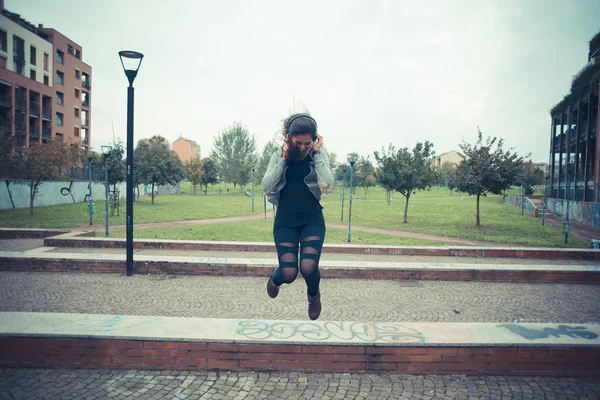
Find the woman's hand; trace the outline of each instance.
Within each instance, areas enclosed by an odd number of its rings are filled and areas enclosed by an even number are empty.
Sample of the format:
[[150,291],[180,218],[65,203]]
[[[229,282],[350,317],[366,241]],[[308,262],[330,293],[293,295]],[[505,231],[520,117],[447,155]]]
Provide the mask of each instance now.
[[317,139],[313,145],[313,151],[317,151],[320,150],[320,149],[323,144],[323,138],[321,135],[317,134]]
[[289,151],[289,146],[287,141],[285,141],[283,145],[282,152],[282,158],[284,161],[288,161]]

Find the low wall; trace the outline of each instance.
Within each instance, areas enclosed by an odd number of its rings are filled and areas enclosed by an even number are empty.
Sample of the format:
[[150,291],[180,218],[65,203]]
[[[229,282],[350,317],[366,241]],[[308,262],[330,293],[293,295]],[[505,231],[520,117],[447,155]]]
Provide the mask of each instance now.
[[503,202],[521,209],[523,200],[524,202],[524,209],[529,212],[533,212],[537,216],[537,208],[528,197],[524,197],[520,195],[503,195]]
[[[579,222],[595,229],[600,229],[600,203],[586,202],[579,202],[569,201],[569,219]],[[547,209],[557,216],[564,217],[566,210],[566,200],[547,198]]]
[[[89,200],[89,196],[88,181],[49,181],[42,184],[39,188],[34,200],[34,207],[49,206],[74,203],[81,203]],[[28,208],[30,200],[30,189],[26,181],[6,180],[0,184],[0,210],[14,209],[19,208]],[[154,189],[156,194],[161,195],[180,194],[180,184],[174,185],[167,184]],[[97,200],[105,200],[105,187],[103,182],[92,182],[92,199]],[[151,189],[151,185],[139,185],[139,194],[142,196],[150,196]],[[116,189],[120,191],[120,198],[126,198],[126,185],[124,181],[116,185]]]

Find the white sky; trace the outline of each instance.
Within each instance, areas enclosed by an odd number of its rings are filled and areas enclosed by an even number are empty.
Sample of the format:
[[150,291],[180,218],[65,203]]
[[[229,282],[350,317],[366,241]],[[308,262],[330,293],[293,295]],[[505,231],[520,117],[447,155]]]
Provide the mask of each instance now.
[[160,133],[172,142],[182,135],[201,144],[203,157],[208,156],[214,135],[234,121],[241,121],[256,136],[260,147],[273,137],[295,101],[306,105],[317,121],[327,149],[338,153],[338,161],[351,151],[367,156],[392,142],[396,147],[413,146],[417,141],[432,140],[438,154],[457,148],[462,139],[474,141],[478,124],[485,135],[503,136],[507,145],[538,162],[548,161],[550,121],[549,109],[568,92],[572,76],[587,62],[588,41],[600,30],[600,0],[481,0],[415,1],[395,0],[277,1],[109,0],[82,2],[78,0],[5,0],[5,7],[33,23],[57,29],[83,47],[83,60],[92,66],[92,144],[95,150],[112,141],[111,117],[117,137],[126,140],[126,81],[117,52],[128,48],[146,55],[136,80],[135,141]]

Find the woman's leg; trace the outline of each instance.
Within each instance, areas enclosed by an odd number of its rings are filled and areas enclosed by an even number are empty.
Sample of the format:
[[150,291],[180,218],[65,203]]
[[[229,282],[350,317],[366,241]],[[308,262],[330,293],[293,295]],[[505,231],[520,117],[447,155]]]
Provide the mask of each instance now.
[[279,267],[275,270],[268,283],[267,290],[269,296],[273,298],[277,296],[280,284],[287,284],[291,283],[296,279],[298,271],[299,229],[285,228],[274,228],[274,238],[278,256]]
[[318,266],[326,231],[324,225],[308,224],[302,230],[300,236],[300,270],[306,282],[309,306],[308,313],[311,320],[317,319],[321,312],[320,292],[319,288],[320,280],[320,272]]

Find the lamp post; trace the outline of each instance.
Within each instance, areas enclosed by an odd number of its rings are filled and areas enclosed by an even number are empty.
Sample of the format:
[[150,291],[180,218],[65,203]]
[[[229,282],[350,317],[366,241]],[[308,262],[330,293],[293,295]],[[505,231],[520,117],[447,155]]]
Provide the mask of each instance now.
[[547,193],[549,177],[550,176],[546,175],[545,178],[544,194],[543,205],[542,224],[543,227],[545,224],[546,203],[547,199]]
[[521,187],[521,191],[522,207],[521,205],[522,212],[522,216],[524,216],[524,199],[525,201],[524,192],[524,185],[522,185]]
[[[133,83],[136,77],[143,58],[143,54],[133,51],[120,51],[119,54],[124,71],[129,83],[127,94],[127,154],[126,171],[127,175],[126,184],[126,275],[130,277],[133,273],[133,203],[134,189],[133,185],[134,169],[134,104],[134,90]],[[128,67],[124,66],[127,62]]]
[[109,234],[108,211],[108,204],[109,200],[108,191],[108,167],[107,162],[108,156],[113,147],[109,146],[101,146],[102,151],[104,160],[105,178],[105,235],[108,236]]
[[254,175],[255,169],[253,166],[251,170],[252,172],[252,213],[254,213],[254,192],[255,188]]
[[348,156],[348,160],[350,164],[351,171],[350,176],[350,188],[349,205],[348,228],[348,242],[351,242],[351,233],[352,211],[353,188],[354,165],[357,159],[357,153],[349,153]]
[[92,157],[88,155],[88,174],[89,182],[88,186],[89,190],[89,199],[88,210],[90,218],[90,226],[93,225],[93,209],[92,188]]
[[343,221],[344,211],[344,206],[345,192],[344,194],[345,187],[345,183],[347,166],[345,164],[343,167],[343,172],[344,172],[342,184],[341,197],[341,221]]

